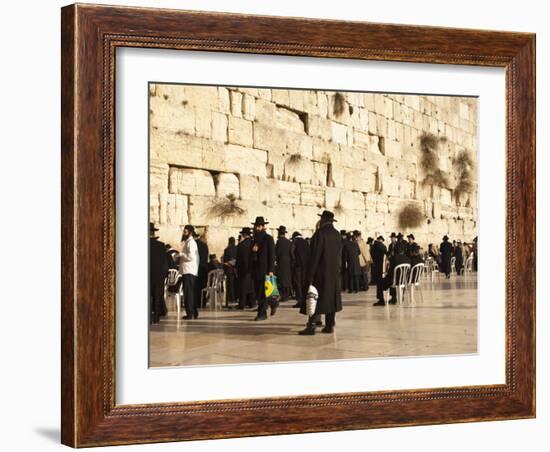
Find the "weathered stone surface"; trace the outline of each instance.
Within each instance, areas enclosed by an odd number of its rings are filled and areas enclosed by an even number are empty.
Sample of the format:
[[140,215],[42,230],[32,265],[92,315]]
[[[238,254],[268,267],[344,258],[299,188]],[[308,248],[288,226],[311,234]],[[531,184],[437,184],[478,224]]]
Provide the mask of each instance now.
[[308,206],[315,206],[320,209],[324,206],[324,202],[325,198],[324,188],[318,186],[307,184],[301,184],[301,204]]
[[161,161],[151,159],[149,165],[149,189],[151,193],[155,193],[164,192],[168,190],[168,179],[169,165]]
[[230,116],[228,126],[228,140],[230,143],[245,146],[252,147],[253,143],[253,133],[252,122],[247,120]]
[[231,194],[238,198],[240,197],[240,186],[238,177],[234,174],[228,173],[219,173],[214,177],[216,192],[216,196],[221,197],[226,196]]
[[170,167],[169,184],[169,189],[170,193],[179,194],[196,194],[208,196],[212,196],[216,193],[215,191],[213,178],[210,172],[203,170],[186,168]]
[[242,116],[242,93],[237,91],[232,90],[231,92],[230,90],[230,106],[231,114],[237,118],[241,118]]
[[242,100],[242,113],[244,118],[248,120],[254,120],[255,118],[255,97],[249,94],[244,94]]
[[278,201],[283,204],[300,204],[301,198],[301,191],[300,184],[291,182],[283,181],[278,181]]
[[224,143],[228,141],[228,122],[227,115],[222,113],[214,112],[212,115],[212,140],[219,141]]
[[343,144],[348,144],[348,127],[345,125],[337,123],[333,121],[331,123],[331,131],[332,141],[336,143]]

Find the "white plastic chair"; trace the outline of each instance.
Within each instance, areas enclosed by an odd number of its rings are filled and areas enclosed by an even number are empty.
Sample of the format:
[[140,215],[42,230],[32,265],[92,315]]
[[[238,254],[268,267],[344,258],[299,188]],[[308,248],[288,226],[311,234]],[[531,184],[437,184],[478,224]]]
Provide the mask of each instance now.
[[456,257],[452,256],[454,257],[451,257],[450,268],[451,266],[451,274],[456,274]]
[[473,271],[473,253],[470,253],[470,254],[466,260],[464,267],[464,275],[467,280]]
[[217,309],[220,304],[218,301],[220,296],[220,294],[224,292],[225,275],[223,269],[218,269],[216,270],[211,270],[208,274],[207,285],[201,292],[201,306],[205,306],[205,303],[208,299],[210,302],[210,309]]
[[[392,284],[389,288],[395,288],[397,296],[397,303],[401,306],[403,302],[404,292],[407,285],[410,268],[410,264],[404,263],[396,266],[393,273],[393,279]],[[385,294],[385,302],[387,306],[388,300],[389,295],[387,291]]]
[[418,263],[411,268],[410,272],[407,286],[407,290],[409,294],[410,303],[411,305],[415,304],[415,299],[414,297],[415,289],[418,288],[420,295],[422,303],[423,301],[423,296],[421,284],[421,278],[424,272],[425,268],[424,263]]
[[426,272],[427,278],[428,276],[433,284],[435,274],[439,275],[439,268],[437,263],[433,257],[429,257],[426,261]]
[[168,295],[173,295],[175,299],[176,309],[178,319],[179,319],[181,311],[182,291],[181,287],[176,293],[171,294],[171,292],[167,289],[176,285],[181,281],[181,275],[177,269],[169,269],[167,277],[165,278],[164,295],[165,302],[168,302]]

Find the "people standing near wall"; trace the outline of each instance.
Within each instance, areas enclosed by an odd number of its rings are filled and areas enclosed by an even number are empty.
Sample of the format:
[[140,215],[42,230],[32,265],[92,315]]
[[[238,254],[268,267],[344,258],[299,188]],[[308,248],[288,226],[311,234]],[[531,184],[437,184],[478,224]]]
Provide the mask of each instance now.
[[390,236],[390,244],[388,245],[387,252],[389,259],[394,253],[394,248],[397,242],[397,234],[394,232],[392,232]]
[[411,262],[409,258],[405,253],[405,243],[402,241],[396,243],[393,249],[393,254],[390,258],[389,267],[388,271],[385,277],[381,279],[377,285],[377,301],[373,306],[385,306],[383,294],[384,291],[390,289],[390,293],[391,297],[389,303],[392,304],[397,304],[396,291],[392,286],[395,275],[395,270],[398,265],[406,263],[410,264]]
[[369,268],[372,262],[370,251],[370,244],[367,244],[362,237],[359,230],[354,231],[354,236],[359,248],[360,253],[359,257],[360,269],[361,273],[359,282],[359,286],[361,290],[367,291],[369,287],[369,278],[368,276]]
[[446,275],[446,278],[450,278],[451,270],[452,245],[449,241],[449,236],[445,235],[441,244],[440,245],[440,258],[441,262],[440,267],[440,271]]
[[277,230],[278,234],[278,238],[275,246],[276,264],[276,270],[277,282],[280,295],[282,301],[287,301],[291,295],[292,288],[291,267],[291,241],[286,237],[287,231],[285,226],[281,225]]
[[417,246],[418,246],[415,241],[415,236],[411,233],[407,235],[407,244],[406,253],[410,258],[412,248],[416,245]]
[[256,304],[254,292],[254,286],[251,274],[250,258],[251,256],[251,236],[252,232],[250,227],[245,227],[240,231],[241,240],[237,246],[236,263],[238,294],[239,302],[238,309],[242,310],[246,308],[255,308]]
[[[312,285],[318,290],[318,297],[315,312],[308,320],[306,328],[298,333],[302,335],[314,335],[316,326],[321,314],[325,314],[325,325],[321,332],[326,333],[334,333],[336,312],[342,311],[340,280],[341,249],[342,245],[341,236],[334,227],[335,218],[333,213],[325,210],[320,216],[320,223],[319,228],[311,238],[310,259],[308,267],[308,275],[307,279],[308,285]],[[300,312],[306,314],[305,305]]]
[[302,236],[300,232],[297,231],[292,234],[291,261],[292,268],[293,284],[295,292],[296,304],[292,307],[301,308],[304,306],[307,289],[307,272],[309,256],[309,246],[305,239]]
[[197,246],[199,255],[199,259],[198,276],[197,283],[195,286],[195,304],[197,308],[200,307],[202,308],[202,297],[201,295],[204,288],[206,288],[208,279],[208,272],[209,250],[206,241],[204,233],[200,235],[196,231],[194,235],[196,242]]
[[385,262],[385,259],[388,253],[388,251],[384,243],[384,237],[379,235],[372,245],[372,249],[371,253],[373,262],[371,275],[373,284],[377,284],[383,278]]
[[341,250],[341,264],[340,268],[341,274],[341,290],[343,291],[347,290],[348,286],[348,273],[346,257],[345,245],[347,238],[347,230],[340,230],[340,234],[342,243]]
[[191,225],[185,225],[182,236],[182,245],[179,262],[182,278],[184,297],[184,303],[186,314],[182,319],[190,320],[198,318],[198,301],[196,298],[196,287],[199,268],[199,253],[197,244],[194,238],[194,227]]
[[462,273],[463,265],[464,263],[463,248],[461,240],[457,240],[453,255],[454,255],[455,259],[455,266],[457,274],[459,275]]
[[344,252],[346,264],[348,280],[348,293],[357,293],[359,289],[359,279],[361,275],[361,270],[359,258],[360,254],[360,250],[354,236],[353,232],[349,232],[346,236],[346,238],[343,243]]
[[150,239],[149,248],[149,273],[150,279],[149,283],[150,295],[150,324],[159,323],[161,316],[166,315],[166,307],[164,297],[164,285],[165,279],[168,273],[170,256],[167,253],[165,244],[159,240],[155,233],[159,230],[155,226],[151,221],[149,224],[149,235]]
[[[254,284],[255,294],[258,305],[257,315],[255,320],[259,321],[267,319],[267,303],[265,291],[265,279],[267,275],[273,276],[275,264],[275,249],[273,237],[266,232],[266,225],[269,224],[262,216],[258,216],[253,224],[254,228],[253,238],[251,244],[251,258],[250,262],[251,274]],[[272,300],[271,311],[271,315],[275,314],[277,307],[277,302]]]

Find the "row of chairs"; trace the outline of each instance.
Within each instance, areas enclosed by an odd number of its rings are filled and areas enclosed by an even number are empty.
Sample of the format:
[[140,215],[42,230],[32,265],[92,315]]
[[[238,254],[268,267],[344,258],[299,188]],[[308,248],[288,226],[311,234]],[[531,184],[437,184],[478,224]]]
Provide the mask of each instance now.
[[[426,261],[425,276],[431,279],[432,283],[434,280],[434,276],[439,276],[439,267],[436,261],[430,256]],[[460,271],[464,276],[468,278],[473,272],[473,255],[469,255],[465,262],[464,267]],[[459,274],[456,269],[456,258],[453,256],[451,259],[451,274],[455,275]]]
[[[200,306],[208,306],[212,309],[217,309],[222,306],[222,295],[224,291],[226,279],[223,269],[213,270],[208,273],[207,284],[205,288],[201,290],[200,301]],[[179,318],[181,314],[181,309],[183,298],[183,293],[182,274],[176,269],[169,269],[168,275],[165,279],[164,290],[164,298],[168,305],[169,298],[173,298],[175,302],[175,309]]]
[[[418,263],[411,268],[411,264],[405,263],[396,266],[394,270],[393,279],[391,287],[396,290],[397,300],[398,305],[403,305],[405,294],[409,294],[410,305],[415,304],[415,297],[414,299],[415,290],[418,289],[423,302],[421,279],[425,269],[424,263]],[[389,299],[389,295],[386,291],[384,299],[387,306]]]

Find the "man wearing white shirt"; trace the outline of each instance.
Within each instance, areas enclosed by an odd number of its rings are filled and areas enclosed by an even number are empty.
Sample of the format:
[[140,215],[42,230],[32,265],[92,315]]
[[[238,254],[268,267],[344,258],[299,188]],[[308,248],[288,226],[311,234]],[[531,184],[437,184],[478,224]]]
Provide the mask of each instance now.
[[186,314],[182,319],[190,320],[198,318],[198,300],[194,299],[195,286],[198,274],[199,258],[198,248],[193,236],[194,228],[191,224],[184,227],[182,238],[182,246],[179,263],[183,283],[184,299]]

